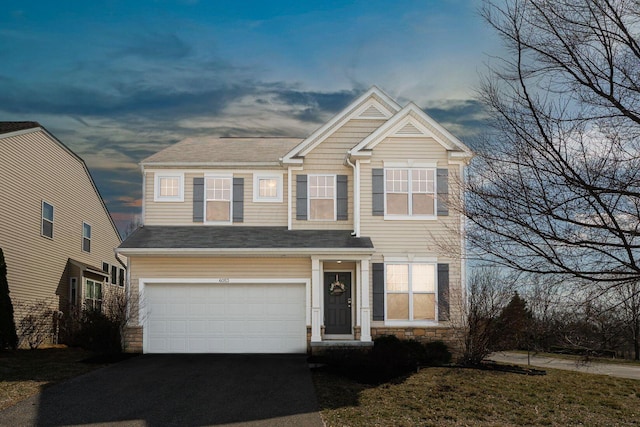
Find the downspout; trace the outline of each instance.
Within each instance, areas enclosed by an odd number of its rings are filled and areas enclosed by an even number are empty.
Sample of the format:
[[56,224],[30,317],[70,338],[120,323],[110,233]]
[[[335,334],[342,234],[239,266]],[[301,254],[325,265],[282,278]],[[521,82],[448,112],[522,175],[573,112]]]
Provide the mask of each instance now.
[[287,169],[287,186],[288,184],[287,193],[287,201],[288,207],[287,212],[288,226],[288,230],[292,230],[292,173],[292,169],[290,165]]
[[347,164],[353,168],[353,174],[354,178],[353,180],[354,208],[353,212],[354,220],[354,230],[352,234],[355,237],[360,237],[360,206],[359,175],[359,162],[357,159],[355,165],[351,162],[349,158],[351,153],[349,151],[345,159]]

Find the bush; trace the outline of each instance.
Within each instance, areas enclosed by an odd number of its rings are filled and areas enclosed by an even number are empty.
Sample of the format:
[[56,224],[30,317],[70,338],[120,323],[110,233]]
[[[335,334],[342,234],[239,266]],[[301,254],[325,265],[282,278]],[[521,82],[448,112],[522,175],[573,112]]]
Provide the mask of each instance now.
[[122,352],[120,325],[119,321],[108,316],[99,310],[89,308],[78,311],[70,316],[67,323],[67,341],[72,345],[81,347],[88,350],[108,354],[114,354]]
[[391,335],[378,337],[374,342],[374,346],[370,351],[337,349],[328,350],[322,358],[332,372],[345,376],[361,383],[372,384],[380,384],[403,376],[415,371],[421,366],[438,366],[450,362],[451,354],[444,343],[440,341],[423,344],[414,340],[403,340]]

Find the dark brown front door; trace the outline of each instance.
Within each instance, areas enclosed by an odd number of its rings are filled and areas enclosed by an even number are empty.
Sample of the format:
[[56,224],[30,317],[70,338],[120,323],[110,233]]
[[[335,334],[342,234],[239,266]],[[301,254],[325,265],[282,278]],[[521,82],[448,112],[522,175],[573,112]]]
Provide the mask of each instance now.
[[352,334],[351,313],[351,272],[324,272],[324,303],[325,325],[325,334]]

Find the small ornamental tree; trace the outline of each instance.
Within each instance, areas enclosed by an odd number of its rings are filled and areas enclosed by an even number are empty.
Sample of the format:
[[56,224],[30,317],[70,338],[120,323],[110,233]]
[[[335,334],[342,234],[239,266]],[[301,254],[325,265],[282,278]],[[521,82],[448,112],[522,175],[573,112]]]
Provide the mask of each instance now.
[[495,323],[495,350],[504,350],[525,349],[529,341],[528,337],[532,322],[532,315],[525,300],[519,296],[518,292],[515,291],[510,301],[502,310]]
[[0,247],[0,351],[6,348],[15,349],[17,346],[18,340],[15,326],[13,306],[10,297],[7,276],[7,268],[2,250]]

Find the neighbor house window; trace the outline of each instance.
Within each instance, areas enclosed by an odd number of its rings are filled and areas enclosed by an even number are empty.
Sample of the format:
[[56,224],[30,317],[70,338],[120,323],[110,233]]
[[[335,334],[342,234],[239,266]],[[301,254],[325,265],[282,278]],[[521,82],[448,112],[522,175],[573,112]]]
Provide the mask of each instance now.
[[92,309],[101,310],[102,300],[102,283],[100,282],[88,279],[85,279],[85,306]]
[[119,269],[118,284],[118,285],[122,287],[124,286],[125,276],[125,272],[123,269]]
[[392,216],[435,216],[436,184],[436,169],[385,169],[385,185],[386,209],[385,214]]
[[282,191],[283,183],[283,179],[282,175],[268,175],[254,174],[254,202],[282,202],[283,198]]
[[108,263],[104,262],[102,264],[102,270],[103,272],[108,274],[110,270],[110,265]]
[[386,264],[386,304],[387,314],[386,319],[391,320],[410,321],[435,320],[436,296],[436,264],[413,264]]
[[309,175],[308,182],[309,192],[309,219],[314,220],[336,220],[335,198],[336,194],[336,179],[335,175]]
[[85,252],[91,252],[91,225],[87,224],[88,223],[83,222],[82,249]]
[[154,201],[167,202],[181,202],[184,200],[183,191],[183,174],[157,172],[155,175]]
[[111,266],[111,284],[117,284],[117,280],[118,268],[115,266]]
[[207,222],[229,222],[231,219],[231,209],[232,181],[231,177],[205,177],[205,218]]
[[44,201],[42,201],[42,214],[41,231],[41,235],[49,238],[53,238],[54,211],[54,206]]

